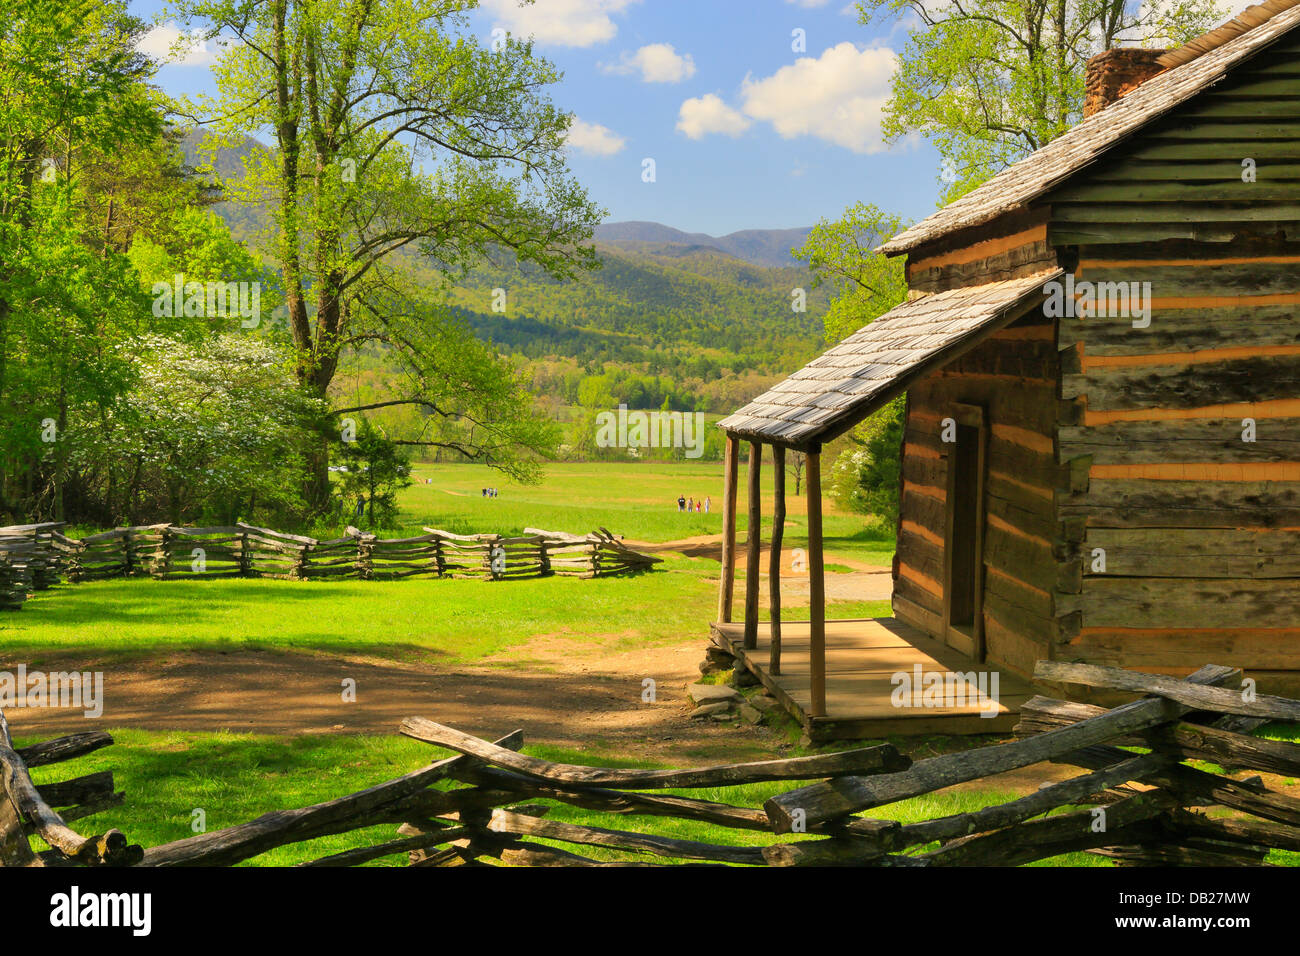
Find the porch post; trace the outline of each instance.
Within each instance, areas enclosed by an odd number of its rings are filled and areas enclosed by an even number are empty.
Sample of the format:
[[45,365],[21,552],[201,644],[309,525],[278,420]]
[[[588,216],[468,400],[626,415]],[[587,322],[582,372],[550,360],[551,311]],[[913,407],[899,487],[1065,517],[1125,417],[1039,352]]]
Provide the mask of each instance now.
[[744,624],[744,648],[748,650],[756,648],[759,600],[759,570],[761,539],[761,463],[763,447],[760,441],[750,441],[750,447],[747,492],[748,515],[746,585]]
[[720,624],[732,621],[735,569],[737,466],[739,440],[729,433],[726,438],[724,453],[724,485],[721,575],[717,619]]
[[785,498],[785,450],[783,446],[773,445],[774,495],[773,527],[770,545],[769,576],[770,624],[770,641],[769,670],[772,675],[780,675],[781,641],[781,603],[780,588],[781,550],[783,535],[783,527],[786,513]]
[[825,604],[820,459],[820,446],[814,446],[807,452],[806,481],[809,553],[808,564],[810,583],[810,629],[811,717],[826,717],[825,682],[826,677],[825,654]]

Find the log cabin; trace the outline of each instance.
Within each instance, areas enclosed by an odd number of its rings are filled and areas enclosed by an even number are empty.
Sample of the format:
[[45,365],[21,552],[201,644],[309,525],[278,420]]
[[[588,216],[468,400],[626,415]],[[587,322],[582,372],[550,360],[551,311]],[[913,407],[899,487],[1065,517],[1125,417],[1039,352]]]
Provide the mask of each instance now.
[[[1115,49],[1089,61],[1083,121],[1064,134],[878,248],[882,254],[905,257],[909,298],[719,423],[727,435],[722,583],[713,641],[759,677],[816,740],[899,732],[1000,730],[1013,716],[1037,660],[1083,661],[1181,675],[1209,662],[1242,666],[1264,691],[1295,695],[1300,689],[1300,0],[1268,0],[1185,46],[1170,50]],[[821,537],[821,449],[898,395],[907,396],[891,619],[827,623]],[[769,561],[770,622],[758,623],[761,516],[757,491],[764,445],[774,452],[776,512],[771,553],[779,556],[784,519],[783,456],[791,450],[808,454],[809,621],[781,622],[779,557]],[[1002,677],[998,718],[984,721],[968,707],[901,709],[887,698],[897,674],[919,661],[927,672],[993,671]],[[742,442],[749,449],[749,521],[744,619],[732,621],[737,469]]]

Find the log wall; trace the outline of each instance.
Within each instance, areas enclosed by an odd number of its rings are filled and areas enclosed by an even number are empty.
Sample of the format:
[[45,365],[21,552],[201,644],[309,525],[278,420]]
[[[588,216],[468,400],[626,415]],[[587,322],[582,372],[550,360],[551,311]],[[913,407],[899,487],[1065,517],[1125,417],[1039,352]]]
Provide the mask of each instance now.
[[[1131,146],[1117,150],[1119,155],[1088,169],[1048,197],[1052,205],[1050,240],[1056,246],[1117,244],[1185,239],[1225,243],[1244,235],[1273,236],[1283,231],[1295,236],[1300,223],[1300,117],[1296,97],[1300,97],[1300,39],[1286,38],[1234,70],[1232,75],[1143,131]],[[1254,163],[1254,182],[1243,182],[1243,161]]]
[[986,225],[961,230],[936,242],[925,245],[909,256],[906,268],[909,289],[926,294],[1023,276],[1056,268],[1056,251],[1048,242],[1049,213],[1042,209],[1005,215]]
[[1074,492],[1061,497],[1061,512],[1081,574],[1074,592],[1056,595],[1068,658],[1182,674],[1206,653],[1228,652],[1263,683],[1294,685],[1300,651],[1300,412],[1300,324],[1294,303],[1300,303],[1300,243],[1245,237],[1233,243],[1170,242],[1080,247],[1076,280],[1151,282],[1151,325],[1136,329],[1128,316],[1061,320],[1063,418],[1059,438],[1059,460],[1082,478]]
[[984,632],[988,659],[1017,673],[1030,674],[1035,660],[1048,657],[1054,634],[1053,590],[1061,572],[1052,551],[1061,534],[1054,508],[1054,493],[1065,481],[1065,470],[1057,463],[1054,442],[1058,366],[1054,322],[1033,313],[996,334],[947,367],[923,378],[909,390],[902,468],[902,494],[893,609],[899,618],[942,640],[948,448],[941,439],[942,424],[956,402],[984,407],[988,430],[984,544]]

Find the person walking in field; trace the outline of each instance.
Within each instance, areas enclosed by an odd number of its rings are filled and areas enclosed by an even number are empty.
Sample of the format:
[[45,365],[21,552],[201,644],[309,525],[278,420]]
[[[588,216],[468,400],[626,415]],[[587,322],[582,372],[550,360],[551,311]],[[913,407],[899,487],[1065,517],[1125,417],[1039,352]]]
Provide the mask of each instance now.
[[693,497],[688,499],[687,508],[688,512],[694,512],[695,508],[695,501]]
[[679,513],[685,511],[686,505],[686,499],[682,496],[680,494],[677,500],[678,508]]
[[711,496],[706,496],[704,503],[704,513],[709,513],[711,504]]

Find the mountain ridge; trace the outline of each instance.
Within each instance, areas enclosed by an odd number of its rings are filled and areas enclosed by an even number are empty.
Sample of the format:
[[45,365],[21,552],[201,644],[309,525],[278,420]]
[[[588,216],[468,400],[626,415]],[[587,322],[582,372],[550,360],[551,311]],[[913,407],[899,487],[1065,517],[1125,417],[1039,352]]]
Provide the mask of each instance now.
[[595,228],[594,239],[609,245],[640,250],[652,246],[662,247],[713,248],[754,265],[784,267],[799,264],[790,250],[803,244],[812,227],[777,229],[745,229],[719,236],[696,232],[688,232],[654,221],[630,220],[602,223]]

